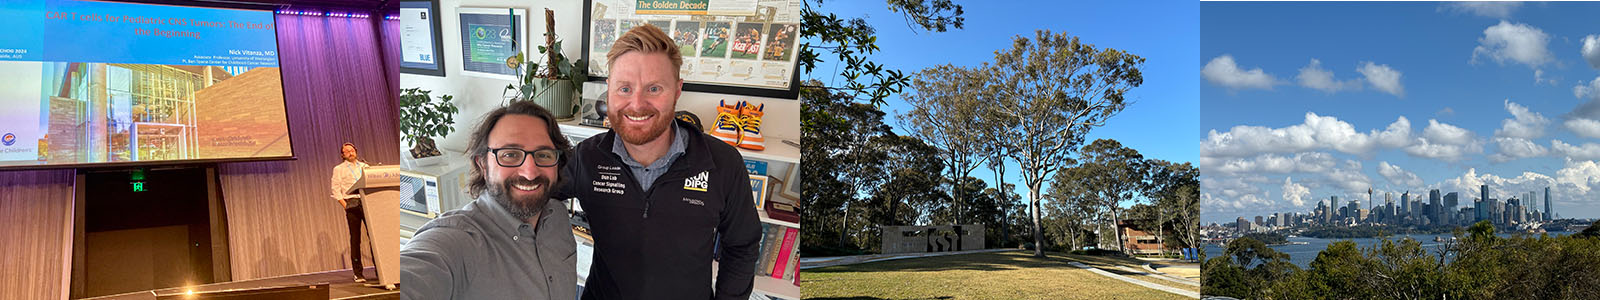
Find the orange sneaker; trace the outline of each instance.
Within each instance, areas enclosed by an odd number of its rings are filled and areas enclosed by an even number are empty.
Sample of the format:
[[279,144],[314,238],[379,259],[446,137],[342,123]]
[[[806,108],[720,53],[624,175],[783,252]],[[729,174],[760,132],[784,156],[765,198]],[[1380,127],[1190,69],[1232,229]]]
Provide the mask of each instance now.
[[761,133],[761,119],[764,114],[764,104],[758,105],[750,105],[742,101],[739,106],[742,107],[739,118],[741,127],[741,140],[737,147],[754,150],[765,150],[764,139]]
[[726,105],[724,100],[718,102],[719,103],[717,120],[713,127],[711,134],[715,137],[732,146],[738,146],[740,142],[741,132],[740,115],[743,102],[738,103],[738,105]]

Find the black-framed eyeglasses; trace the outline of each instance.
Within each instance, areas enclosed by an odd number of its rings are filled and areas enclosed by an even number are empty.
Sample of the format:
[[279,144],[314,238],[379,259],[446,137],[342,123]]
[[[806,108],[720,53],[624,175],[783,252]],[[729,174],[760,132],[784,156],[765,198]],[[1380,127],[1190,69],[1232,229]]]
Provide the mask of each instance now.
[[516,148],[498,148],[489,150],[497,164],[503,167],[519,167],[525,163],[531,157],[535,165],[541,167],[551,167],[557,165],[561,154],[560,150],[548,148],[530,151]]

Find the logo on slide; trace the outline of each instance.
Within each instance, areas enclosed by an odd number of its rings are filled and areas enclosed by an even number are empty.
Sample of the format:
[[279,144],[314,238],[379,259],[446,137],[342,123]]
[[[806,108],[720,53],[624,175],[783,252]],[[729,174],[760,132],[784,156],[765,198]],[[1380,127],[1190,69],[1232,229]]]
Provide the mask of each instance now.
[[12,146],[16,141],[16,136],[12,133],[7,133],[2,137],[0,137],[0,143],[3,143],[3,145],[8,146]]

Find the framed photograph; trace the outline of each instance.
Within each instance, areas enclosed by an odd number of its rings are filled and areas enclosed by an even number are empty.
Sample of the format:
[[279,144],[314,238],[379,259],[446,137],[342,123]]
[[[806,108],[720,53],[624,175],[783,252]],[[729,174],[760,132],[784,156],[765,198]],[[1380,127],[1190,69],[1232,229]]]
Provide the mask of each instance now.
[[749,175],[751,188],[752,188],[752,195],[756,205],[755,205],[754,209],[760,210],[766,206],[766,201],[768,194],[768,185],[769,177],[764,175],[756,175],[752,174]]
[[788,199],[792,199],[796,200],[800,199],[801,193],[803,189],[803,185],[799,178],[800,176],[799,163],[795,163],[790,165],[783,180],[784,186],[780,191],[780,196]]
[[458,15],[463,74],[472,76],[508,80],[515,80],[515,70],[507,64],[508,59],[520,52],[527,54],[526,9],[508,8],[463,8],[457,9]]
[[617,37],[631,29],[648,24],[659,28],[672,37],[684,59],[680,71],[686,91],[704,92],[788,99],[798,99],[799,69],[797,54],[800,45],[796,41],[799,29],[801,0],[737,1],[710,1],[703,5],[654,7],[661,1],[609,0],[585,0],[582,56],[589,63],[590,81],[604,81],[609,74],[606,56]]
[[401,0],[399,12],[401,52],[400,72],[404,73],[444,77],[445,75],[441,29],[438,0]]

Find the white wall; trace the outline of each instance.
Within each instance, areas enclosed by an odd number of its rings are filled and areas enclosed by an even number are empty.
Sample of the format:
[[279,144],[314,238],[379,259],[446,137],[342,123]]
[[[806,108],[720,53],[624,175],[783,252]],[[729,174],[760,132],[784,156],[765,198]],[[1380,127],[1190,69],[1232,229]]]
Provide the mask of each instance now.
[[[442,43],[446,67],[446,77],[427,76],[401,73],[400,88],[420,88],[433,91],[434,97],[445,94],[454,95],[453,101],[461,110],[455,118],[455,131],[438,142],[443,151],[463,151],[472,127],[480,121],[480,116],[502,104],[502,89],[512,81],[468,76],[462,74],[460,39],[456,7],[504,8],[517,8],[526,9],[530,19],[527,36],[531,39],[541,41],[546,26],[543,19],[544,8],[555,10],[557,36],[563,40],[563,54],[574,59],[580,57],[583,34],[583,8],[584,0],[537,1],[477,0],[441,0],[440,6]],[[715,122],[717,101],[724,99],[731,101],[745,100],[756,104],[765,104],[762,131],[767,140],[768,147],[789,147],[779,141],[785,139],[798,141],[800,105],[798,100],[695,92],[684,92],[677,105],[677,110],[685,110],[695,114],[708,126]],[[604,89],[604,83],[585,83],[584,98],[591,98]],[[529,47],[533,52],[537,55],[536,47]],[[410,144],[401,146],[409,149]]]

